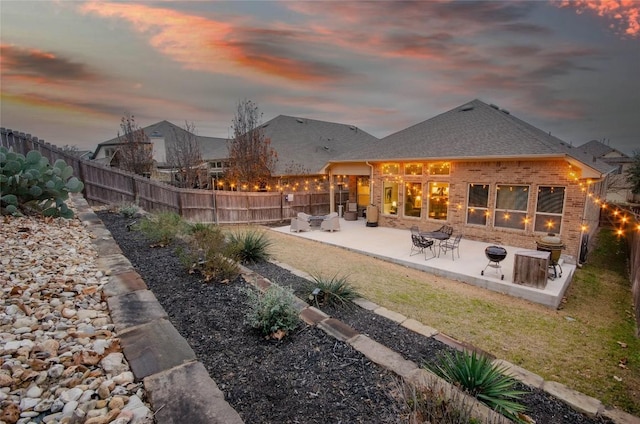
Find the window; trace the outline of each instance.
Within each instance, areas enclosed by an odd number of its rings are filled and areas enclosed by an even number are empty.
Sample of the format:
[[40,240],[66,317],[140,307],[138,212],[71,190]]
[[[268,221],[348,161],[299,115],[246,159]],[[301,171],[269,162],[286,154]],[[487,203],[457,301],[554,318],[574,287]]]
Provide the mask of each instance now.
[[382,167],[382,174],[387,175],[398,175],[399,173],[399,168],[400,168],[398,163],[392,163],[388,164],[383,164]]
[[494,226],[499,227],[524,230],[527,220],[528,194],[528,186],[506,185],[498,185],[497,190]]
[[449,183],[431,182],[428,185],[429,200],[428,207],[428,217],[432,219],[447,220],[448,207],[449,201]]
[[412,176],[410,175],[415,175],[419,176],[422,175],[423,171],[423,165],[420,163],[407,163],[409,164],[405,164],[405,175]]
[[397,215],[398,197],[398,183],[394,182],[384,182],[383,189],[383,208],[382,213],[385,214]]
[[413,183],[409,182],[405,184],[404,212],[404,216],[416,217],[421,217],[422,199],[422,183]]
[[449,175],[450,173],[450,163],[446,162],[437,162],[429,164],[429,175]]
[[565,194],[565,187],[543,186],[538,187],[537,203],[534,230],[538,232],[552,232],[559,233],[562,219]]
[[469,224],[486,226],[488,211],[488,207],[489,185],[475,184],[469,184],[468,192],[467,211],[467,223]]

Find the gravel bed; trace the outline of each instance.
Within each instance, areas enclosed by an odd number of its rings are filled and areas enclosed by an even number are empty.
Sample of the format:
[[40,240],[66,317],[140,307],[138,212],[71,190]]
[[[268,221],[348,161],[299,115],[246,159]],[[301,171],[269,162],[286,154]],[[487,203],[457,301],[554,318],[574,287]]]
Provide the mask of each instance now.
[[[166,310],[172,323],[194,350],[230,403],[247,423],[407,423],[409,411],[397,395],[400,384],[396,376],[373,363],[346,344],[338,341],[313,327],[300,327],[296,333],[280,342],[266,341],[244,323],[246,307],[246,283],[241,278],[229,284],[203,283],[196,275],[185,273],[172,247],[151,248],[140,233],[126,231],[127,220],[116,214],[98,210],[99,216],[110,231],[123,252]],[[449,347],[436,340],[419,335],[369,311],[355,307],[350,309],[329,310],[325,312],[419,364],[432,360]],[[593,419],[578,413],[544,392],[521,385],[528,392],[522,401],[528,408],[527,412],[537,423],[556,424],[610,423],[604,419]],[[299,291],[309,282],[272,263],[259,263],[249,267],[273,282]]]

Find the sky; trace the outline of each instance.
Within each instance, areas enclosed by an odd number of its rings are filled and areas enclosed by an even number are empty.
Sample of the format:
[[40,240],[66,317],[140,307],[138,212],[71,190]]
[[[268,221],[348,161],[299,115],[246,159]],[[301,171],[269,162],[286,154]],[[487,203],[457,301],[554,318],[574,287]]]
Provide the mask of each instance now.
[[0,126],[39,137],[53,144],[94,150],[97,144],[118,136],[122,116],[132,114],[140,128],[166,119],[180,127],[192,122],[199,135],[226,138],[232,134],[232,121],[239,101],[251,100],[259,107],[263,123],[281,114],[353,125],[381,138],[478,98],[501,108],[575,146],[597,139],[627,154],[640,150],[640,0],[433,1],[59,1],[1,0],[0,5]]

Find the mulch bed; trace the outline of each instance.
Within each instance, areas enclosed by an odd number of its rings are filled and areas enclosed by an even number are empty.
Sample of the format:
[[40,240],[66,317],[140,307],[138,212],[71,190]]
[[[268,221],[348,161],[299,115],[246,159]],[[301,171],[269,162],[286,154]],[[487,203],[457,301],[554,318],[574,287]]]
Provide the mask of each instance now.
[[[343,342],[338,341],[317,328],[301,325],[297,331],[281,341],[269,341],[245,324],[247,283],[241,278],[228,284],[203,283],[197,275],[186,273],[172,247],[152,248],[140,233],[127,231],[126,226],[130,221],[114,213],[99,210],[98,214],[122,250],[166,311],[172,323],[193,349],[231,405],[247,423],[405,423],[410,412],[398,394],[401,383],[396,375],[378,366]],[[356,307],[347,309],[325,310],[328,314],[343,321],[358,331],[395,350],[418,364],[431,361],[449,347],[434,339],[421,336],[369,311]],[[522,398],[528,413],[537,423],[561,424],[570,423],[607,423],[611,421],[590,418],[578,413],[542,391],[520,386],[529,393]],[[292,288],[302,294],[307,281],[272,263],[261,263],[248,266],[275,283]]]

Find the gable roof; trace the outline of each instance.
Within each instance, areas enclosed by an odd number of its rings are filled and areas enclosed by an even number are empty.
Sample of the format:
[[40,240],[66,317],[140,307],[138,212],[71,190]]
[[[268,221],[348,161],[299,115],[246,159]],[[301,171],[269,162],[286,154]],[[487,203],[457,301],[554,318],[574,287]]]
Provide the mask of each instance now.
[[[177,138],[189,134],[186,130],[168,121],[164,120],[143,128],[144,134],[151,139],[155,137],[163,138],[165,142],[164,144],[166,149],[175,142]],[[203,160],[218,159],[228,158],[227,139],[223,138],[209,137],[195,135],[198,142]],[[94,155],[95,157],[101,147],[121,144],[118,136],[107,141],[98,144]]]
[[568,157],[583,163],[599,173],[612,172],[611,167],[561,140],[515,117],[509,112],[494,105],[489,105],[477,99],[383,138],[378,143],[370,145],[368,149],[362,149],[340,157],[339,160],[425,160],[466,160],[491,159]]
[[271,139],[271,146],[277,151],[278,159],[274,175],[285,175],[285,171],[294,164],[304,168],[313,174],[321,173],[323,167],[328,161],[354,150],[367,149],[369,145],[375,144],[379,139],[357,127],[352,125],[336,123],[283,115],[280,115],[261,125],[265,137]]

